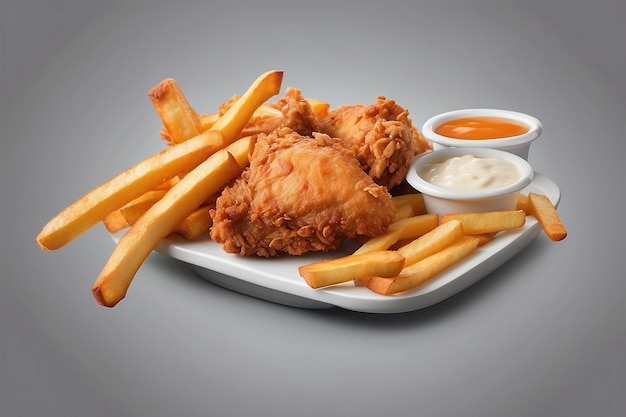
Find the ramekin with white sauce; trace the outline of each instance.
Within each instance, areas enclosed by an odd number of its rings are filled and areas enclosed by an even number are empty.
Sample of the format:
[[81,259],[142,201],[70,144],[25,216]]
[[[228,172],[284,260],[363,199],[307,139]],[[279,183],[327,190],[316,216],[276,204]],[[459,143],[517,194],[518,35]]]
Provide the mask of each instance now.
[[530,184],[534,176],[534,170],[526,160],[514,154],[500,150],[485,148],[445,148],[422,154],[416,157],[406,177],[408,183],[424,195],[426,210],[430,213],[441,214],[460,212],[479,212],[515,209],[520,191]]
[[453,147],[474,148],[487,148],[503,150],[513,153],[527,160],[531,144],[535,140],[542,134],[542,124],[538,119],[527,114],[514,111],[499,109],[477,108],[475,109],[460,109],[438,114],[428,119],[422,126],[421,133],[426,139],[432,143],[434,150]]

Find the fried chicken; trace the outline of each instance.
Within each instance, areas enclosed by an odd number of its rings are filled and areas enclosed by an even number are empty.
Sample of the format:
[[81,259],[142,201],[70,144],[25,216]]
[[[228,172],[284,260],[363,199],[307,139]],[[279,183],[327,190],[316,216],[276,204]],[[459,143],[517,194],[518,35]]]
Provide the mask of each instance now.
[[299,89],[289,87],[286,91],[285,95],[276,102],[268,104],[269,107],[279,110],[282,114],[282,119],[280,123],[280,127],[288,127],[303,136],[310,136],[315,132],[320,132],[320,124],[317,115],[314,111],[309,101],[304,97]]
[[[394,101],[379,95],[373,104],[342,105],[329,111],[315,111],[299,89],[289,87],[283,97],[273,103],[266,103],[257,110],[242,132],[242,136],[270,132],[279,127],[289,127],[304,136],[309,136],[314,132],[321,132],[340,139],[347,146],[352,148],[363,169],[380,185],[384,185],[390,190],[400,184],[405,177],[414,156],[432,149],[431,144],[421,135],[408,116],[408,111]],[[224,113],[238,97],[234,96],[220,107],[220,114]]]
[[408,111],[392,100],[387,99],[383,96],[379,96],[373,104],[344,105],[331,110],[326,117],[320,120],[321,131],[333,137],[340,138],[345,145],[353,148],[362,167],[378,184],[386,186],[390,189],[399,184],[405,177],[414,156],[431,149],[430,144],[421,136],[408,117]]
[[[265,104],[250,121],[244,132],[259,135],[248,167],[239,179],[223,191],[211,213],[213,224],[210,233],[213,240],[221,244],[226,252],[244,255],[275,256],[282,253],[298,255],[313,251],[328,251],[336,249],[346,239],[377,236],[385,232],[394,219],[395,211],[388,191],[402,182],[415,155],[430,149],[430,145],[421,136],[408,117],[408,112],[393,101],[380,96],[373,105],[345,105],[332,110],[316,111],[297,88],[289,88],[277,102]],[[221,108],[222,113],[231,103],[227,103]]]
[[213,224],[210,233],[213,240],[222,244],[226,252],[244,255],[255,254],[267,257],[284,253],[299,255],[312,251],[327,251],[336,249],[345,239],[353,239],[362,236],[370,237],[384,233],[394,220],[395,212],[391,197],[386,188],[377,184],[361,168],[352,150],[342,145],[340,141],[322,133],[311,133],[312,136],[303,136],[287,126],[268,134],[259,135],[255,149],[250,159],[250,165],[234,183],[223,191],[211,213]]

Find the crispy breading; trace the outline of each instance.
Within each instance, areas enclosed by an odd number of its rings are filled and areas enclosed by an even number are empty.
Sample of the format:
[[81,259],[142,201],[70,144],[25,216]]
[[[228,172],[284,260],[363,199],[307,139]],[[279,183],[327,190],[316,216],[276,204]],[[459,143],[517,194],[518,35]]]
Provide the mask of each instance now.
[[353,147],[359,161],[366,172],[379,184],[384,185],[391,189],[402,182],[415,155],[431,150],[431,144],[421,136],[410,120],[408,111],[393,100],[387,99],[383,96],[378,96],[375,103],[371,104],[344,105],[330,110],[329,115],[321,120],[321,131],[335,137],[340,138],[345,145]]
[[395,208],[386,188],[375,183],[361,168],[353,152],[326,134],[314,133],[312,137],[301,135],[289,128],[280,128],[268,135],[260,134],[248,168],[230,187],[226,188],[216,202],[216,208],[211,211],[213,222],[211,237],[224,246],[225,251],[245,255],[275,256],[280,253],[298,255],[313,251],[326,251],[335,249],[346,239],[361,236],[371,237],[384,233],[394,220]]

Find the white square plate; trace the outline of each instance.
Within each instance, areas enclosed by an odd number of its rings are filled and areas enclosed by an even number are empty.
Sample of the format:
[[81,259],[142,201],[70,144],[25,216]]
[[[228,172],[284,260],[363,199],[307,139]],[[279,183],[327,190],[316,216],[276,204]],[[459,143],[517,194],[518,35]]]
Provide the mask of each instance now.
[[[162,241],[155,250],[161,253],[192,265],[200,276],[217,285],[245,294],[270,301],[301,308],[329,308],[335,306],[350,310],[373,313],[398,313],[420,309],[441,301],[470,286],[516,255],[519,251],[532,242],[541,233],[541,225],[530,215],[522,228],[501,233],[491,242],[477,249],[474,253],[413,290],[390,296],[379,295],[356,283],[347,283],[320,289],[311,289],[298,274],[298,266],[316,261],[346,255],[356,248],[348,243],[337,251],[328,253],[316,253],[299,256],[282,256],[273,258],[245,257],[224,252],[221,246],[211,240],[209,236],[192,241],[173,235]],[[533,181],[522,193],[534,192],[546,194],[556,206],[560,199],[560,190],[554,182],[542,174],[535,173]],[[114,240],[118,240],[123,231],[113,235]]]

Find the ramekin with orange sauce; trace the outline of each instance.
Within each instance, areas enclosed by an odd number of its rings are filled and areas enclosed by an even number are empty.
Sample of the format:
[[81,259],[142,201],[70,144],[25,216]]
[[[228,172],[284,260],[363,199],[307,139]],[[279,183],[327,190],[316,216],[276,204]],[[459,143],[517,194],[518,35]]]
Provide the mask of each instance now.
[[445,148],[488,148],[506,151],[517,155],[527,160],[531,143],[542,134],[542,124],[538,119],[526,114],[508,110],[479,108],[477,109],[464,109],[447,112],[432,117],[425,122],[422,128],[421,134],[432,143],[434,150]]

